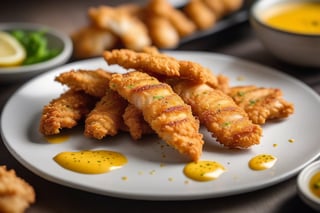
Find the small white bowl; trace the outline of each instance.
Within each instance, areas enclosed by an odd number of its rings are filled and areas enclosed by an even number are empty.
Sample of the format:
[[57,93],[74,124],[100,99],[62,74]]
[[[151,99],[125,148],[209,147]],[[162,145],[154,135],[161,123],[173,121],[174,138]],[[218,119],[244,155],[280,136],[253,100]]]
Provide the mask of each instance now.
[[320,2],[320,0],[256,0],[250,9],[250,23],[254,30],[257,36],[268,51],[278,58],[287,63],[300,66],[311,67],[320,67],[320,34],[313,35],[305,34],[293,33],[277,29],[270,26],[266,24],[263,20],[262,16],[271,8],[280,4],[298,2]]
[[0,84],[6,83],[10,83],[27,79],[65,63],[69,60],[72,54],[73,48],[72,40],[69,36],[64,33],[50,27],[39,24],[33,23],[0,23],[0,31],[20,30],[33,31],[37,31],[42,30],[46,32],[46,36],[48,43],[49,48],[61,49],[62,50],[59,55],[58,55],[53,58],[46,61],[34,64],[29,65],[25,65],[13,67],[0,67]]
[[303,169],[298,176],[297,183],[298,191],[299,195],[302,200],[316,211],[320,211],[320,198],[313,194],[309,187],[309,184],[312,177],[318,172],[320,172],[320,161],[315,161]]

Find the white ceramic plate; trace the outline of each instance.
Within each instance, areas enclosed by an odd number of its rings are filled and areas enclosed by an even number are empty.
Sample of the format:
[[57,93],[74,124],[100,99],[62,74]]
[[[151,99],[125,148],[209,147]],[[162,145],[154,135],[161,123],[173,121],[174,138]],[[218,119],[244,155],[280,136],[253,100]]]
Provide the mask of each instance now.
[[[65,89],[53,79],[60,73],[72,69],[85,68],[92,69],[101,67],[115,72],[123,70],[116,66],[108,66],[103,59],[92,59],[69,64],[40,75],[27,83],[18,90],[7,103],[3,111],[1,121],[1,133],[5,144],[14,157],[30,170],[43,178],[60,184],[79,189],[104,195],[134,199],[157,200],[186,200],[219,197],[242,193],[267,187],[287,179],[295,175],[306,165],[317,158],[320,152],[319,140],[320,136],[319,128],[320,124],[320,97],[306,85],[291,77],[269,68],[227,56],[201,52],[167,52],[167,53],[180,59],[195,61],[211,69],[217,74],[221,73],[229,77],[232,85],[244,85],[253,84],[265,87],[277,87],[283,90],[284,98],[295,104],[296,112],[288,119],[276,122],[271,122],[263,126],[264,133],[260,144],[249,150],[230,150],[220,147],[205,129],[200,130],[204,133],[206,142],[201,159],[217,161],[225,166],[227,171],[216,180],[207,182],[198,182],[188,179],[182,172],[186,162],[176,151],[170,148],[161,146],[163,142],[155,137],[146,137],[141,141],[135,142],[131,140],[128,134],[123,133],[115,137],[108,137],[101,142],[85,138],[82,134],[82,127],[75,128],[69,141],[59,144],[47,144],[38,131],[39,120],[43,106],[56,97]],[[61,151],[76,151],[86,149],[104,149],[118,151],[127,156],[128,164],[122,168],[102,175],[86,175],[77,173],[64,169],[54,162],[53,157]],[[262,153],[272,154],[278,158],[275,166],[268,170],[260,171],[253,171],[248,168],[248,161],[254,156]],[[290,138],[296,139],[293,143],[288,142]]]

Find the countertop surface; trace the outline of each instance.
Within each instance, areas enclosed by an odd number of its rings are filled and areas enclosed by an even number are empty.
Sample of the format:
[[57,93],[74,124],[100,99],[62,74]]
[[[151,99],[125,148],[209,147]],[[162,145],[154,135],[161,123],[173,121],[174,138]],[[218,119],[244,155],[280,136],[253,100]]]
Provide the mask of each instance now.
[[[36,202],[25,211],[29,213],[46,212],[123,212],[131,211],[136,212],[195,212],[199,213],[214,212],[313,212],[310,208],[302,202],[297,193],[296,176],[267,188],[243,194],[219,198],[188,201],[150,201],[122,199],[99,195],[67,187],[47,181],[31,172],[21,165],[9,152],[0,138],[0,164],[16,171],[17,175],[23,178],[35,188],[36,194]],[[219,53],[233,56],[273,68],[301,80],[319,94],[320,90],[320,68],[306,68],[289,65],[275,59],[262,45],[257,39],[248,22],[244,22],[220,32],[197,39],[179,46],[176,50],[192,50]],[[87,23],[87,7],[105,4],[112,5],[120,4],[125,1],[61,1],[8,1],[0,7],[0,22],[22,21],[42,23],[55,27],[69,34]],[[0,110],[1,112],[6,102],[25,81],[0,85]]]

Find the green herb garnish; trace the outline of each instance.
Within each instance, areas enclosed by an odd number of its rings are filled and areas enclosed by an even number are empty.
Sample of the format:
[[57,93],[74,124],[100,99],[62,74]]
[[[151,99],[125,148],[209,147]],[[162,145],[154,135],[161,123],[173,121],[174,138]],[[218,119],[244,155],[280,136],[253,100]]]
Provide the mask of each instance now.
[[256,104],[257,101],[255,100],[250,100],[249,102],[251,106]]
[[244,96],[245,94],[246,93],[242,91],[238,91],[237,94],[239,96]]
[[58,54],[62,51],[58,49],[53,49],[48,47],[48,43],[45,33],[46,35],[45,31],[31,31],[17,30],[10,32],[12,36],[13,36],[22,44],[26,51],[27,55],[26,59],[24,60],[22,64],[24,65],[28,65],[37,63],[45,61],[50,59],[58,55]]
[[222,127],[229,127],[231,124],[231,122],[224,122],[222,125]]
[[154,100],[159,100],[163,98],[164,98],[164,96],[158,95],[154,96],[153,97]]

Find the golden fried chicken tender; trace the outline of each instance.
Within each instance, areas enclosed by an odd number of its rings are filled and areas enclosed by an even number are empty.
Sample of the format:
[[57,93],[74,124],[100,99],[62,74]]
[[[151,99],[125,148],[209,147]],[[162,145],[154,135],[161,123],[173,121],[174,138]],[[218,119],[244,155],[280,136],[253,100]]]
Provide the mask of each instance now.
[[124,74],[113,74],[110,83],[110,88],[118,92],[123,97],[142,111],[144,118],[155,132],[166,142],[181,153],[186,154],[192,161],[198,161],[201,155],[203,143],[202,134],[199,133],[199,122],[192,114],[191,107],[183,102],[183,101],[177,94],[172,91],[171,87],[167,84],[159,82],[156,78],[152,77],[148,74],[136,71],[134,71]]
[[132,50],[126,49],[116,49],[104,52],[103,55],[104,58],[109,65],[116,64],[127,69],[143,70],[144,72],[162,74],[168,76],[179,76],[179,72],[180,66],[178,61],[172,58],[163,57],[160,55],[152,55],[147,53],[141,52],[136,52]]
[[186,15],[194,22],[199,30],[205,30],[210,28],[214,26],[217,20],[217,18],[215,15],[202,0],[191,0],[184,6],[183,10]]
[[216,138],[218,142],[229,148],[247,148],[260,143],[260,138],[262,134],[262,130],[260,126],[254,124],[250,121],[246,112],[233,101],[232,98],[227,95],[223,92],[212,88],[205,84],[196,84],[186,81],[177,81],[173,86],[175,92],[179,94],[186,103],[191,105],[194,114],[199,117],[200,121],[212,134]]
[[249,117],[254,123],[259,124],[264,124],[267,120],[274,119],[278,119],[285,118],[289,116],[294,113],[294,105],[283,99],[281,90],[277,88],[269,88],[259,87],[252,85],[247,86],[236,86],[230,88],[228,94],[233,98],[236,103],[246,111]]
[[96,98],[81,91],[77,91],[70,89],[60,95],[60,97],[54,99],[48,104],[43,107],[43,109],[40,121],[40,125],[39,129],[42,134],[47,135],[54,135],[60,133],[61,129],[66,128],[71,128],[77,125],[79,121],[85,117],[91,110],[93,108],[96,101]]
[[220,0],[224,3],[225,13],[226,14],[230,14],[230,13],[235,11],[239,9],[240,9],[244,2],[244,0]]
[[143,11],[142,5],[141,7],[140,5],[133,3],[123,3],[125,4],[121,4],[117,6],[115,6],[115,8],[117,11],[121,11],[121,13],[126,13],[132,16],[139,17],[142,15]]
[[[175,28],[179,35],[179,37],[184,37],[191,34],[192,33],[196,30],[196,25],[181,11],[175,8],[166,0],[150,0],[145,9],[148,13],[149,14],[148,18],[154,16],[159,16],[164,18],[168,20],[173,27]],[[154,26],[149,26],[152,27]]]
[[[226,10],[224,2],[224,0],[202,0],[207,7],[214,13],[217,19],[221,18],[222,16],[226,14]],[[239,0],[235,0],[237,1]]]
[[217,19],[219,19],[223,17],[224,16],[228,15],[233,12],[234,12],[239,9],[240,9],[243,4],[243,0],[198,0],[201,1],[214,13]]
[[148,123],[145,121],[141,110],[136,107],[132,104],[128,104],[123,115],[123,118],[124,122],[128,128],[129,130],[130,136],[131,134],[132,139],[137,140],[141,139],[143,135],[147,134],[151,134],[155,133]]
[[149,0],[144,6],[133,3],[121,4],[118,6],[111,6],[103,5],[96,7],[90,7],[87,12],[88,13],[89,25],[81,28],[73,33],[72,37],[74,42],[74,54],[75,58],[79,58],[92,57],[101,54],[103,50],[109,50],[117,48],[126,48],[139,51],[146,46],[154,45],[159,48],[172,49],[179,45],[181,39],[198,31],[204,30],[215,27],[215,24],[222,18],[241,8],[244,0],[189,0],[183,8],[176,8],[167,0]]
[[73,70],[66,72],[64,72],[59,75],[55,78],[55,81],[59,82],[64,85],[66,85],[70,88],[77,91],[82,91],[86,92],[86,93],[96,97],[103,97],[105,94],[108,87],[108,83],[111,77],[111,73],[102,69],[90,70],[78,69],[80,70]]
[[151,45],[151,41],[148,34],[148,30],[145,24],[137,17],[127,12],[127,10],[114,8],[107,6],[99,6],[101,7],[94,8],[94,7],[90,8],[88,12],[90,19],[94,24],[100,28],[105,29],[112,31],[115,35],[119,36],[123,43],[125,47],[135,50],[140,50],[146,46]]
[[[222,75],[216,76],[213,73],[209,68],[204,67],[200,64],[192,61],[180,60],[178,60],[174,58],[160,52],[159,51],[156,47],[150,46],[152,47],[147,47],[143,49],[143,52],[156,56],[165,58],[170,59],[177,60],[179,64],[179,77],[185,79],[195,82],[200,83],[205,83],[215,88],[227,89],[229,84],[228,78],[227,77]],[[165,73],[160,73],[163,74]]]
[[205,83],[215,88],[218,87],[218,80],[216,76],[214,75],[213,75],[212,71],[195,62],[190,61],[186,61],[180,60],[182,61],[179,61],[180,68],[179,73],[180,71],[180,77],[194,82],[201,83]]
[[156,55],[161,54],[159,50],[156,46],[147,46],[143,48],[142,51],[142,52],[147,53],[152,55]]
[[123,121],[122,116],[124,112],[128,102],[124,99],[117,93],[107,88],[105,95],[98,101],[96,105],[92,110],[87,116],[85,120],[85,127],[84,134],[85,136],[95,138],[100,140],[108,135],[113,136],[117,134],[120,129],[123,129],[124,124]]
[[72,34],[71,36],[73,43],[73,53],[74,57],[80,59],[92,57],[101,56],[101,53],[105,50],[111,49],[111,48],[115,47],[119,39],[110,30],[106,29],[102,29],[92,25],[88,25],[88,26],[83,27],[77,31]]
[[[147,53],[154,56],[163,57],[172,60],[177,60],[179,64],[179,77],[185,79],[195,82],[200,83],[205,83],[209,85],[214,88],[218,88],[224,91],[226,91],[229,86],[229,80],[226,76],[219,74],[221,75],[216,76],[212,73],[214,72],[208,68],[204,67],[200,64],[192,61],[180,60],[178,60],[174,58],[160,52],[159,51],[156,47],[152,46],[148,47],[144,47],[143,52]],[[162,73],[160,74],[164,74],[166,73]]]
[[119,130],[126,130],[125,124],[124,124],[122,119],[122,115],[127,104],[125,100],[115,92],[109,89],[109,81],[111,78],[111,73],[107,71],[100,69],[95,70],[72,70],[68,72],[61,73],[60,75],[56,77],[56,81],[65,84],[74,90],[81,91],[96,97],[101,98],[87,116],[85,120],[85,127],[84,134],[85,136],[95,138],[100,140],[106,136],[109,135],[113,136],[117,134]]
[[[224,92],[225,93],[227,93],[228,92],[230,87],[229,82],[229,78],[226,76],[222,74],[218,74],[220,75],[217,75],[218,86],[212,88],[217,89],[218,89]],[[210,84],[209,86],[211,86]]]
[[[200,83],[206,83],[213,87],[218,87],[219,82],[216,76],[208,69],[195,62],[180,60],[174,58],[164,54],[159,53],[158,54],[156,50],[152,50],[152,53],[144,52],[136,52],[132,50],[120,49],[121,50],[104,51],[104,58],[108,64],[117,64],[127,69],[133,69],[140,70],[149,74],[158,74],[163,75],[167,77],[178,77]],[[143,50],[146,51],[146,49]]]
[[176,47],[179,43],[180,39],[179,34],[175,27],[171,24],[169,20],[164,17],[154,15],[147,18],[146,22],[149,30],[149,34],[151,38],[152,42],[152,44],[160,48],[165,48],[167,49]]
[[18,177],[13,169],[9,170],[8,171],[6,166],[2,165],[0,168],[0,213],[22,213],[34,203],[36,199],[34,188],[22,178]]

